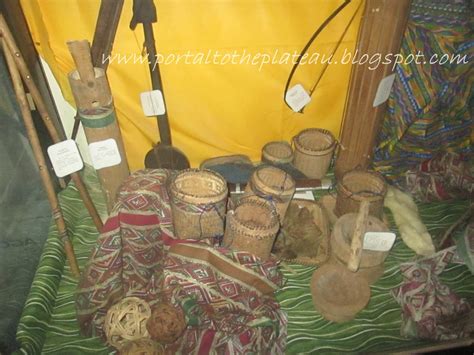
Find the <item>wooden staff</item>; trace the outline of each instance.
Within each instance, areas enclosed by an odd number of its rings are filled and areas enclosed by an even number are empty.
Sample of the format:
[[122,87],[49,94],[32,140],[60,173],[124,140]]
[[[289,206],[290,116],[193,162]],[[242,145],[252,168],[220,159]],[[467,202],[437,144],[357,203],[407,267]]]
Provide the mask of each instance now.
[[41,178],[52,210],[52,214],[56,224],[59,238],[63,244],[66,255],[73,275],[79,277],[80,273],[72,244],[69,239],[66,226],[59,202],[55,192],[53,183],[46,164],[45,158],[42,152],[41,146],[38,135],[36,131],[31,113],[19,72],[12,55],[3,37],[2,39],[2,45],[6,60],[12,79],[14,89],[25,125],[28,138],[38,165]]
[[[351,73],[348,96],[344,115],[340,141],[340,148],[336,162],[335,169],[336,177],[340,178],[345,172],[357,168],[366,169],[371,161],[374,147],[381,120],[387,106],[383,104],[373,107],[375,96],[382,79],[393,72],[393,63],[386,65],[382,64],[375,68],[370,69],[372,64],[368,59],[364,65],[354,64]],[[367,0],[358,38],[357,52],[360,59],[362,55],[368,55],[370,59],[374,55],[381,55],[384,60],[387,54],[397,54],[400,48],[408,17],[411,0],[398,0],[394,1],[378,0]]]
[[108,81],[103,69],[93,67],[90,50],[89,42],[85,39],[80,41],[69,41],[67,44],[76,65],[77,69],[68,75],[69,81],[88,143],[92,143],[102,141],[109,139],[113,139],[116,143],[121,160],[119,164],[99,169],[98,173],[102,188],[106,196],[107,206],[110,213],[116,200],[117,193],[121,184],[129,175],[129,170],[120,130],[115,115],[115,110],[113,106],[113,101]]
[[[38,111],[44,123],[53,142],[57,143],[62,141],[50,117],[40,93],[34,82],[24,59],[16,44],[7,24],[2,14],[0,14],[0,33],[6,46],[13,55],[13,59],[19,72],[31,95]],[[101,231],[103,225],[86,187],[83,182],[79,174],[77,172],[70,175],[92,219],[94,224],[99,232]]]

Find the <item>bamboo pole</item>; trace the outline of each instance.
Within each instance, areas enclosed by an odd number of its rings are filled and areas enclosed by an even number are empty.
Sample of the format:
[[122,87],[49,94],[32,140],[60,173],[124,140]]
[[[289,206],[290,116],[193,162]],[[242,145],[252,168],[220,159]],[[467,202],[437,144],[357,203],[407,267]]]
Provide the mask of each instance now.
[[[377,67],[371,69],[372,64],[368,59],[365,64],[354,64],[351,73],[348,96],[345,109],[340,140],[340,149],[336,160],[335,171],[336,177],[340,178],[346,172],[357,168],[366,169],[371,162],[374,148],[382,117],[385,112],[386,103],[373,107],[374,100],[381,80],[393,72],[393,64],[381,64]],[[357,53],[360,59],[363,54],[371,58],[375,55],[381,55],[383,59],[388,54],[394,55],[398,53],[406,26],[411,0],[367,0],[358,37]]]
[[12,80],[14,89],[26,129],[27,135],[37,162],[41,178],[52,210],[52,214],[58,230],[58,236],[62,243],[73,275],[79,277],[80,273],[72,244],[68,237],[67,230],[63,215],[54,188],[53,182],[49,173],[44,156],[42,152],[41,146],[38,135],[36,131],[26,95],[20,75],[12,54],[9,49],[4,38],[2,38],[2,45],[8,67]]
[[[43,100],[39,91],[33,80],[25,61],[15,42],[10,30],[2,14],[0,14],[0,34],[3,38],[6,46],[13,55],[13,59],[19,72],[31,95],[38,111],[44,123],[53,142],[57,143],[62,141],[56,128],[52,122]],[[85,185],[82,180],[78,172],[70,174],[70,176],[78,190],[82,200],[92,219],[94,224],[99,232],[101,231],[103,224],[94,205]]]

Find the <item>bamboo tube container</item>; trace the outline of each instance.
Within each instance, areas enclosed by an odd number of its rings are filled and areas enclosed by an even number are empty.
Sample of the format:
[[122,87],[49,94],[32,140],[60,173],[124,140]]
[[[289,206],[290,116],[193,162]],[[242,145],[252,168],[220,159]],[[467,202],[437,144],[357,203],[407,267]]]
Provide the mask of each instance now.
[[71,41],[67,43],[69,49],[76,65],[77,70],[73,71],[68,75],[69,81],[77,107],[79,116],[84,129],[88,144],[104,141],[108,139],[113,139],[117,146],[121,160],[119,164],[98,169],[98,173],[102,188],[106,198],[108,212],[111,211],[116,200],[116,196],[120,186],[125,179],[129,176],[129,169],[126,157],[120,130],[116,119],[111,92],[105,73],[103,69],[93,67],[92,62],[89,43],[85,40],[79,41]]
[[65,222],[54,187],[52,180],[46,165],[46,161],[42,151],[38,135],[36,131],[31,113],[19,72],[14,61],[12,54],[2,37],[2,45],[7,63],[12,79],[13,85],[25,126],[28,138],[32,148],[39,170],[41,179],[47,194],[47,197],[52,210],[52,214],[58,230],[58,236],[64,246],[64,248],[72,273],[75,277],[79,277],[80,273],[72,244],[69,239]]
[[[30,72],[22,56],[6,23],[4,17],[0,13],[0,31],[6,46],[5,49],[8,48],[13,55],[12,58],[16,66],[32,97],[38,111],[44,123],[53,142],[56,143],[62,141],[57,130],[51,120],[43,100],[39,91],[32,79]],[[94,223],[94,224],[99,232],[101,231],[103,225],[101,220],[89,194],[79,174],[80,173],[72,173],[70,176],[79,192],[80,196]]]

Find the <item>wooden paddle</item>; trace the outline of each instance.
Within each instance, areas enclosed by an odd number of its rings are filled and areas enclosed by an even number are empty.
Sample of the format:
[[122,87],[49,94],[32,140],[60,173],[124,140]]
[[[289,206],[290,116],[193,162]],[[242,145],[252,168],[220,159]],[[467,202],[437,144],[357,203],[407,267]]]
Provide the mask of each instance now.
[[138,23],[142,23],[144,31],[145,45],[147,52],[153,90],[158,90],[162,93],[165,112],[161,115],[156,115],[159,130],[160,142],[156,145],[146,154],[145,161],[145,167],[150,168],[164,168],[178,170],[188,169],[190,166],[188,159],[183,152],[172,146],[171,133],[166,108],[160,71],[157,61],[156,50],[152,24],[157,22],[156,8],[152,0],[134,0],[133,5],[133,17],[129,26],[133,31]]

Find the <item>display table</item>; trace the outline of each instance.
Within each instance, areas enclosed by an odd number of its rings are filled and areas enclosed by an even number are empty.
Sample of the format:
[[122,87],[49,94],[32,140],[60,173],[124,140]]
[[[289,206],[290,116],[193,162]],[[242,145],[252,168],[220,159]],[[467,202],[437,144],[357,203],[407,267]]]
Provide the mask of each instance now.
[[[444,346],[440,343],[405,339],[400,336],[401,318],[401,309],[390,293],[391,289],[400,284],[402,279],[399,269],[400,263],[415,260],[415,254],[398,238],[385,263],[385,274],[371,288],[372,297],[367,308],[360,312],[354,320],[343,324],[330,323],[314,310],[309,285],[315,267],[292,264],[283,265],[282,270],[287,281],[284,287],[277,292],[277,298],[288,316],[287,354],[343,352],[393,352],[422,347]],[[114,353],[114,349],[106,347],[99,338],[86,338],[80,335],[74,307],[74,293],[78,282],[72,276],[60,246],[54,224],[52,223],[37,272],[17,330],[17,338],[21,345],[20,354],[105,354]],[[83,268],[97,239],[98,234],[74,186],[70,184],[59,196],[80,267]],[[419,204],[421,218],[433,236],[439,236],[467,209],[468,201]],[[470,300],[474,300],[474,277],[464,265],[450,264],[441,275],[442,282],[451,288],[459,295]],[[84,179],[99,210],[103,215],[105,207],[94,171],[86,170]],[[452,342],[445,345],[470,344],[472,340],[468,339],[458,342]],[[393,232],[397,232],[391,217],[387,212]],[[328,192],[317,192],[318,197]]]

